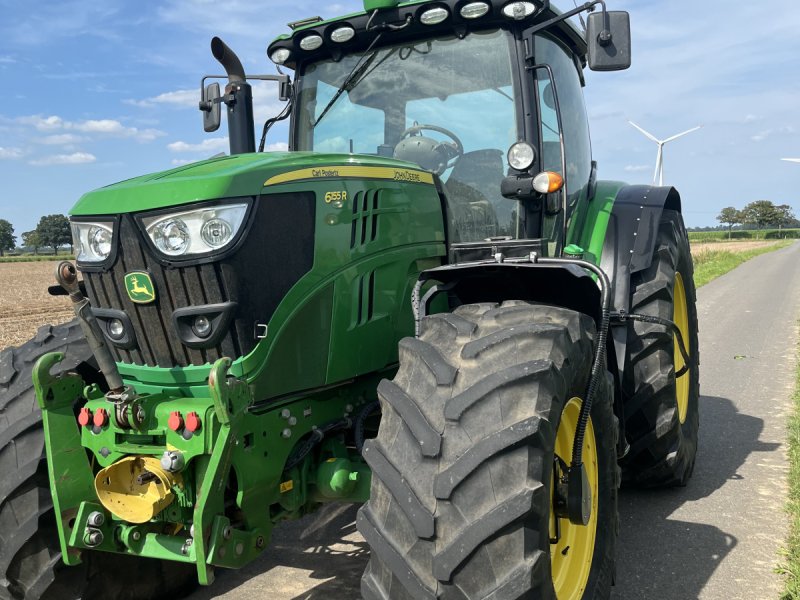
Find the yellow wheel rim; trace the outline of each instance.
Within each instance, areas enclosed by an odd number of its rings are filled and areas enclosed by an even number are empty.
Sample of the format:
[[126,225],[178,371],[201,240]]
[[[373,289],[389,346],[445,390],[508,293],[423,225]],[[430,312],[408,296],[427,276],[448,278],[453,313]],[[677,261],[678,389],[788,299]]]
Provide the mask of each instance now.
[[[550,541],[551,571],[557,600],[579,600],[585,592],[591,569],[597,529],[598,511],[598,457],[595,436],[591,419],[587,426],[584,439],[583,458],[592,494],[592,504],[591,515],[588,525],[582,526],[573,524],[566,518],[556,519],[552,506],[553,492],[555,488],[555,480],[551,486]],[[579,398],[572,398],[563,410],[556,437],[555,454],[568,466],[571,460],[574,437],[582,402]]]
[[[686,293],[681,274],[676,271],[673,294],[673,301],[674,309],[673,320],[680,330],[687,352],[691,352],[689,333],[689,323]],[[689,370],[676,380],[676,398],[679,418],[681,425],[686,421],[689,399]],[[675,373],[679,372],[686,364],[680,351],[677,336],[674,336],[674,357]]]

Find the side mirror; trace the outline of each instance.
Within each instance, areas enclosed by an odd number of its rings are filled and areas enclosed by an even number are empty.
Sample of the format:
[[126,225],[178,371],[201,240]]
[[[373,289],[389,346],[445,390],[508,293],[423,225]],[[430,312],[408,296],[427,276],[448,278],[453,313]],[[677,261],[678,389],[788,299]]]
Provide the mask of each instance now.
[[214,82],[205,87],[202,100],[199,107],[203,114],[203,124],[205,132],[215,132],[220,126],[221,119],[220,100],[220,86],[218,82]]
[[629,68],[631,64],[631,39],[629,14],[624,11],[604,11],[588,15],[587,23],[588,65],[592,71],[610,71],[623,70]]

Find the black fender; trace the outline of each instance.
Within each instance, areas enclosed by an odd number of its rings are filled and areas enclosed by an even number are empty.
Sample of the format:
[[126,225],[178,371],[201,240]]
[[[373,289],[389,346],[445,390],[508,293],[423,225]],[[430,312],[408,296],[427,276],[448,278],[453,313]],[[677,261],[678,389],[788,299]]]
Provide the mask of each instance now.
[[614,200],[602,251],[600,266],[607,274],[612,283],[612,305],[614,309],[628,311],[630,304],[630,276],[634,273],[648,268],[651,264],[660,220],[663,210],[667,209],[681,212],[681,202],[680,195],[674,187],[664,187],[641,185],[624,186],[619,190]]
[[[629,312],[631,297],[631,275],[649,267],[652,263],[661,215],[665,209],[681,212],[681,198],[675,187],[641,185],[624,186],[619,190],[614,201],[604,241],[600,265],[611,281],[612,293],[612,312]],[[624,437],[624,403],[628,395],[624,387],[628,337],[634,331],[626,322],[612,322],[609,338],[614,349],[609,348],[610,357],[609,364],[613,374],[618,392],[615,396],[616,411],[620,421],[621,433]]]
[[435,296],[444,293],[448,294],[451,306],[481,302],[501,302],[505,300],[522,300],[558,306],[587,314],[592,317],[599,326],[602,311],[601,292],[594,278],[584,269],[572,264],[557,265],[526,262],[486,262],[477,263],[451,264],[423,271],[419,277],[422,282],[432,281],[439,282],[427,292],[421,303],[420,316],[429,314],[428,307]]

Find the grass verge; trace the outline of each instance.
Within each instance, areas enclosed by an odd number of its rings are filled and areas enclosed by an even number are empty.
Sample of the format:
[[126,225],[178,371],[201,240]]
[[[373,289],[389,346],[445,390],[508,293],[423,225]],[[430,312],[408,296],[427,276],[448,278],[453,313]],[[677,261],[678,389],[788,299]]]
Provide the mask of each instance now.
[[784,558],[777,568],[777,572],[785,576],[784,590],[781,596],[781,600],[800,600],[800,364],[796,375],[795,392],[793,398],[793,413],[787,425],[788,450],[789,462],[789,489],[787,507],[790,529],[784,552]]
[[699,287],[724,274],[750,259],[756,256],[782,248],[792,244],[792,240],[782,240],[773,245],[736,252],[721,250],[706,250],[693,255],[695,286]]

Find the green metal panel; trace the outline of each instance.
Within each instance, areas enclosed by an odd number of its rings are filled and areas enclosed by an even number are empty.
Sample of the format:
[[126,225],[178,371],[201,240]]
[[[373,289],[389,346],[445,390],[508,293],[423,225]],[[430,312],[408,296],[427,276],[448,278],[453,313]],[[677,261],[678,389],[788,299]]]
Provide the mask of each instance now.
[[581,231],[575,231],[575,227],[570,228],[567,238],[568,244],[575,244],[584,250],[583,259],[593,263],[599,265],[605,240],[609,220],[617,192],[627,184],[622,182],[612,181],[597,181],[594,197],[587,202],[578,206],[576,210],[583,212],[572,217],[572,224],[579,223],[583,224]]

